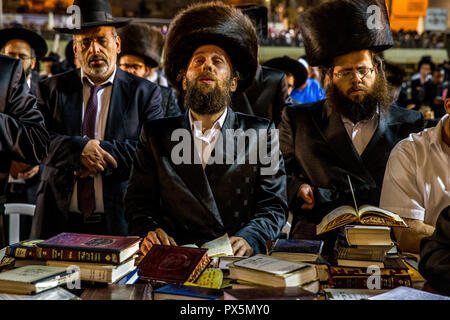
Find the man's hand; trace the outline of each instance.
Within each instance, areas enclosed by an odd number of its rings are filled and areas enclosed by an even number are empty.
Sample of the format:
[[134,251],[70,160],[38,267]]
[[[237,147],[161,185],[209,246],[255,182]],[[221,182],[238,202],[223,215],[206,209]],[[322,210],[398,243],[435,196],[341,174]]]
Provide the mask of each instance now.
[[254,252],[254,250],[244,238],[232,236],[230,239],[234,255],[235,256],[251,256]]
[[12,161],[10,169],[10,175],[15,179],[22,179],[26,180],[31,178],[35,176],[39,171],[39,166],[35,166],[30,168],[29,164],[22,163],[20,162]]
[[313,187],[308,184],[302,184],[299,189],[297,195],[298,198],[302,198],[306,203],[301,206],[302,209],[309,210],[313,209],[315,203],[314,200]]
[[82,152],[81,157],[81,163],[87,170],[91,174],[95,174],[103,172],[108,165],[111,165],[112,167],[117,168],[117,163],[115,159],[110,154],[100,147],[100,140],[92,139],[87,143]]
[[173,246],[177,246],[177,245],[175,241],[172,237],[168,236],[166,232],[159,228],[154,231],[150,231],[145,238],[142,243],[140,249],[143,255],[146,255],[151,248],[154,244],[163,245]]

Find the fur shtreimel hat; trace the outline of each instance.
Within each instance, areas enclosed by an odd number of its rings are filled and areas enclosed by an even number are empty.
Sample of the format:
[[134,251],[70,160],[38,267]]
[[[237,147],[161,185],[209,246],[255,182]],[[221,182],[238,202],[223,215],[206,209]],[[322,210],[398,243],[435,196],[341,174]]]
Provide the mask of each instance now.
[[118,30],[118,34],[121,39],[121,45],[122,49],[119,57],[126,55],[135,55],[144,59],[146,64],[150,67],[153,68],[158,66],[160,62],[162,49],[164,44],[164,39],[162,33],[155,28],[153,28],[146,24],[140,23],[133,23]]
[[334,58],[355,51],[367,49],[371,50],[375,52],[380,52],[389,48],[393,45],[393,41],[386,6],[384,0],[333,0],[311,8],[302,13],[299,17],[300,28],[304,43],[306,54],[310,65],[315,66],[330,66]]
[[168,80],[178,91],[182,93],[182,76],[195,50],[204,45],[216,45],[225,51],[230,58],[234,70],[239,72],[239,78],[237,91],[242,92],[251,84],[256,73],[258,62],[257,56],[258,52],[257,46],[258,42],[256,32],[250,19],[237,9],[219,2],[208,2],[195,4],[180,12],[173,20],[170,25],[166,40],[164,59],[165,72]]

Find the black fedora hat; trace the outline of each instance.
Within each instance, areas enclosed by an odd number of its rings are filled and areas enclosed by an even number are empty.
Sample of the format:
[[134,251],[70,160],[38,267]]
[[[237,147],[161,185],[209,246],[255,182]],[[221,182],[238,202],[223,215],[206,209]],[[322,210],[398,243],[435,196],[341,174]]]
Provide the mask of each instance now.
[[78,32],[82,29],[86,28],[104,26],[111,26],[117,28],[119,28],[129,24],[132,21],[129,19],[121,19],[113,18],[112,13],[111,7],[108,0],[74,0],[73,5],[80,7],[81,17],[81,23],[80,28],[54,28],[55,31],[62,33],[68,33],[73,34]]
[[274,58],[267,61],[262,65],[283,71],[285,73],[291,73],[294,77],[294,84],[295,88],[301,87],[306,81],[308,77],[308,71],[304,65],[298,61],[287,56],[282,57]]
[[48,47],[46,41],[40,35],[33,31],[18,26],[16,27],[8,28],[0,30],[0,49],[4,47],[8,42],[15,39],[19,39],[24,41],[28,43],[35,52],[37,59],[41,59],[47,53]]

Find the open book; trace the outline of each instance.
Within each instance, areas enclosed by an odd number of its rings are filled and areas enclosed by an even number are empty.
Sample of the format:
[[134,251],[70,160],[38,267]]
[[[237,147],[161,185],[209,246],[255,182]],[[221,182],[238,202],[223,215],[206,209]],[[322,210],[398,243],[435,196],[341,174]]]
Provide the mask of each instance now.
[[350,179],[348,176],[350,187],[354,202],[354,207],[347,205],[341,206],[328,213],[317,226],[316,233],[318,235],[340,227],[349,224],[377,225],[399,227],[408,227],[407,225],[401,217],[389,211],[374,206],[368,205],[357,206],[356,200]]

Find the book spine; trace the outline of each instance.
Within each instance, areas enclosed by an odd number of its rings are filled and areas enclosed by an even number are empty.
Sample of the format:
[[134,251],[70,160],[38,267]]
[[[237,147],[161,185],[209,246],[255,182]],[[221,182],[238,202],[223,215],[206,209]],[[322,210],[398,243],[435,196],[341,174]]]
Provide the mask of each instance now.
[[36,252],[36,258],[40,259],[49,260],[59,260],[70,261],[87,262],[91,262],[109,264],[119,264],[120,260],[119,254],[115,253],[97,252],[88,251],[80,250],[60,249],[44,248],[38,248]]
[[[368,277],[332,277],[332,284],[334,288],[342,288],[361,289],[365,289],[369,288],[367,284]],[[386,276],[382,275],[380,278],[380,289],[392,289],[401,286],[412,287],[412,282],[410,276]],[[374,280],[373,283],[377,283]]]
[[37,248],[27,247],[29,248],[19,247],[12,247],[10,246],[6,248],[5,255],[16,258],[27,259],[36,259],[37,257]]

